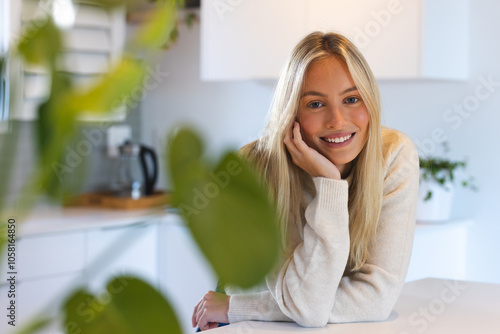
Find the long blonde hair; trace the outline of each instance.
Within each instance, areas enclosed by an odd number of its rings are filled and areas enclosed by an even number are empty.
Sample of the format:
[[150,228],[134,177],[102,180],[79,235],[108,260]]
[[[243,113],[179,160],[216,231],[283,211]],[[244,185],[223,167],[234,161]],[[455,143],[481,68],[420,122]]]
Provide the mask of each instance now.
[[369,246],[375,235],[381,208],[383,189],[383,162],[380,117],[380,101],[378,87],[374,77],[365,59],[356,47],[347,39],[340,34],[315,32],[305,37],[294,49],[281,73],[269,113],[269,120],[262,138],[242,149],[242,153],[250,158],[262,173],[270,188],[271,195],[278,209],[281,223],[281,231],[285,249],[288,238],[288,228],[300,226],[303,218],[306,205],[303,192],[309,191],[314,193],[314,187],[310,176],[293,163],[283,142],[286,132],[298,113],[300,98],[307,69],[313,62],[330,57],[334,57],[345,63],[364,102],[370,115],[367,140],[366,144],[354,162],[351,172],[353,176],[349,191],[349,213],[350,253],[345,273],[357,271],[366,261],[369,255]]

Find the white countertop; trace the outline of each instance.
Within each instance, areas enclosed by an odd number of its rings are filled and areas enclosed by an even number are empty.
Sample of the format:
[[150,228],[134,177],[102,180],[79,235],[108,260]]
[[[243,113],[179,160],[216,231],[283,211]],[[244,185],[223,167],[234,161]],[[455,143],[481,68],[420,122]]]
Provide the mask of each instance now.
[[383,322],[335,324],[330,324],[322,328],[303,328],[294,323],[267,322],[247,321],[207,331],[207,333],[220,334],[239,333],[260,334],[276,334],[301,332],[323,334],[329,333],[342,334],[346,333],[353,334],[359,333],[402,334],[424,333],[429,334],[468,334],[475,333],[488,334],[499,333],[500,327],[500,285],[482,283],[433,279],[424,279],[405,284],[401,295],[389,319]]
[[[65,232],[82,229],[108,227],[123,226],[140,223],[170,220],[179,221],[178,215],[174,209],[163,207],[159,207],[148,209],[122,210],[116,209],[106,209],[87,207],[65,207],[42,204],[33,208],[27,216],[19,221],[19,236],[24,236],[50,233]],[[428,231],[433,231],[472,224],[471,220],[464,219],[462,220],[455,220],[447,222],[433,223],[417,222],[415,233],[425,233]]]
[[428,231],[433,231],[466,226],[471,226],[475,224],[473,219],[462,218],[460,219],[456,219],[445,221],[417,221],[415,227],[415,233],[425,233]]
[[132,225],[132,224],[157,222],[165,219],[168,214],[164,207],[160,207],[148,209],[128,210],[110,209],[106,209],[86,207],[63,207],[42,205],[36,207],[24,218],[17,222],[19,227],[18,234],[20,237],[50,233],[67,232],[84,229],[95,228],[101,228]]

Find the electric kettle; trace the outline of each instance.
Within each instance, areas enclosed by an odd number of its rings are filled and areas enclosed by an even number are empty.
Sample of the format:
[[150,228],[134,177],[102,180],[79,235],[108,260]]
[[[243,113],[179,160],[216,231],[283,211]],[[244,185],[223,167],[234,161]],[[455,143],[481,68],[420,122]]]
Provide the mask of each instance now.
[[153,194],[155,184],[157,179],[158,171],[157,156],[153,149],[138,143],[134,143],[130,141],[127,141],[119,147],[120,157],[119,167],[114,186],[113,186],[115,195],[122,197],[131,197],[135,199]]

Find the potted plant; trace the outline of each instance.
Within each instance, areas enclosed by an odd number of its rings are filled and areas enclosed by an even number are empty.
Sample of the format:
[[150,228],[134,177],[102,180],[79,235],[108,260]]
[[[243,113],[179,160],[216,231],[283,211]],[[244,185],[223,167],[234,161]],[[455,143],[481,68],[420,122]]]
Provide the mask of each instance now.
[[[420,157],[420,179],[419,196],[417,204],[417,211],[416,215],[417,221],[432,222],[445,221],[450,219],[454,189],[457,182],[455,175],[459,169],[466,170],[467,165],[466,161],[454,161],[444,157]],[[460,185],[471,190],[477,190],[472,177],[469,177],[458,182]],[[446,141],[443,145],[446,154],[449,150]]]

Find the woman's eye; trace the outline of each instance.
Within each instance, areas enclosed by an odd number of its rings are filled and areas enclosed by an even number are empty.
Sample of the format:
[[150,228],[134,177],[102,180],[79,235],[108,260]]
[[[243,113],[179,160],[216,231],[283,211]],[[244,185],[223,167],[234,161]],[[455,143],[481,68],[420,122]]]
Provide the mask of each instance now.
[[324,104],[320,102],[312,102],[308,105],[312,108],[319,108],[323,106],[324,106]]
[[346,103],[351,104],[355,103],[359,101],[359,98],[355,97],[348,97],[350,98],[346,98],[345,101]]

